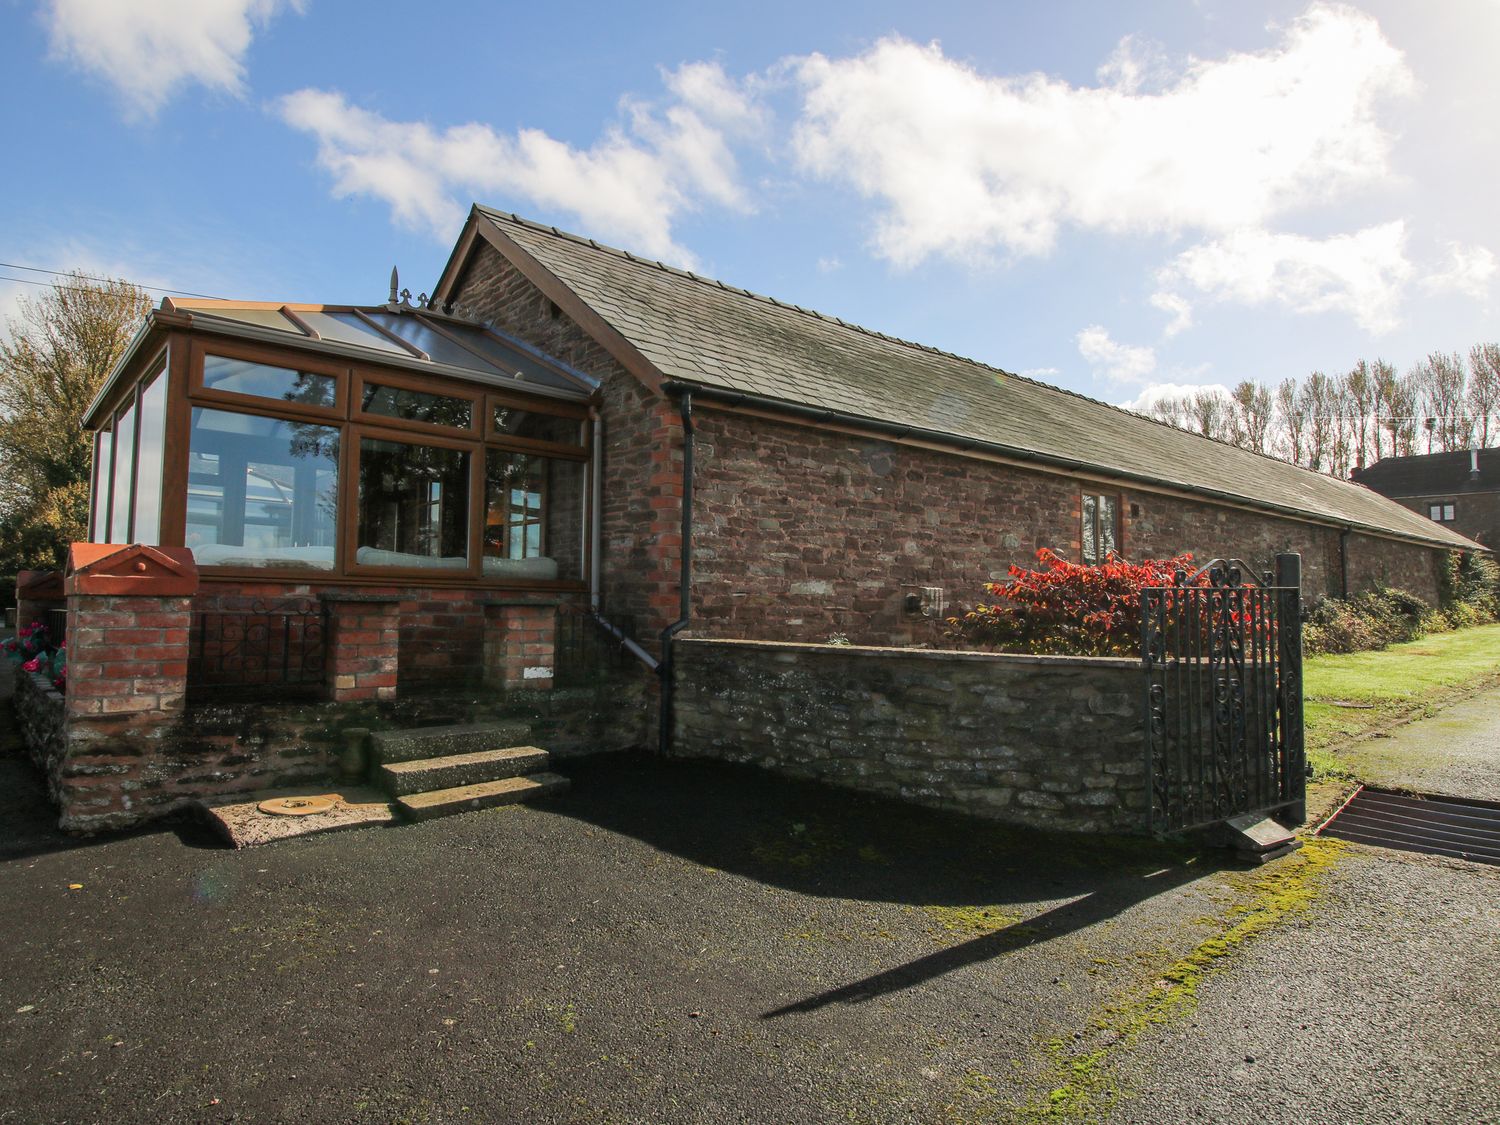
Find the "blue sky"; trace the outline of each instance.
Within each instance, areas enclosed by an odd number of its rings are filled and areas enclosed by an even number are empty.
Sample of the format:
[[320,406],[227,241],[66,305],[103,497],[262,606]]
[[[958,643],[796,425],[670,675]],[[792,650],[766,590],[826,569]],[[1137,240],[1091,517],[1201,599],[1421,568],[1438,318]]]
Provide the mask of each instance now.
[[[145,284],[242,299],[376,303],[394,262],[414,291],[432,286],[473,198],[853,321],[1116,402],[1140,401],[1161,386],[1273,381],[1381,356],[1404,368],[1429,353],[1497,339],[1500,159],[1500,0],[1327,4],[1218,2],[603,4],[382,4],[277,0],[13,0],[1,6],[0,67],[10,108],[0,230],[0,276],[40,279],[13,266],[112,272]],[[35,288],[0,280],[0,313]]]

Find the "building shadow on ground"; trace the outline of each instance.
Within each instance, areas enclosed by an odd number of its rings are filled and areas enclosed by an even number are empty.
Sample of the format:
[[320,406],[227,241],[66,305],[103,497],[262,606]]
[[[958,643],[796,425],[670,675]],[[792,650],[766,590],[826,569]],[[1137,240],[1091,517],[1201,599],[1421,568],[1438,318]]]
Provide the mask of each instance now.
[[1146,838],[1108,837],[1021,829],[815,783],[784,778],[753,767],[705,761],[669,760],[639,752],[567,760],[558,766],[573,779],[571,791],[545,808],[633,838],[695,863],[801,893],[834,898],[944,909],[980,909],[1021,919],[900,966],[767,1013],[767,1018],[843,1003],[860,1003],[1016,949],[1060,938],[1106,920],[1150,898],[1208,876],[1223,864],[1220,856]]

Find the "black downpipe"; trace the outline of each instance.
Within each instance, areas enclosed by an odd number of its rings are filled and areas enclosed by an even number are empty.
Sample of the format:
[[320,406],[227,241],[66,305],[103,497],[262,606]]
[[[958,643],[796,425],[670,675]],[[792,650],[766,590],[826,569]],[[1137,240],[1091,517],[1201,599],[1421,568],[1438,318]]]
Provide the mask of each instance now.
[[657,671],[660,678],[659,751],[663,756],[670,752],[672,740],[673,700],[674,638],[690,623],[692,563],[694,434],[692,422],[692,388],[682,387],[679,400],[679,410],[683,427],[683,461],[682,476],[680,572],[679,586],[680,617],[661,632],[661,661]]

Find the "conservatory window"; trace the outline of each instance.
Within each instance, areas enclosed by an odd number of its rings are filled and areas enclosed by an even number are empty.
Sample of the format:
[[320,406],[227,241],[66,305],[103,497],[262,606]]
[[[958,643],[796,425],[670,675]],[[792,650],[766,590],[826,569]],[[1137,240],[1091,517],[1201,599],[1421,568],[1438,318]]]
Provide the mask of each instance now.
[[468,569],[468,551],[470,451],[363,437],[359,449],[359,506],[357,563],[363,566]]
[[333,407],[337,397],[337,379],[331,376],[208,354],[204,359],[203,383],[205,390],[234,393],[317,407]]
[[203,565],[333,569],[336,544],[339,434],[335,427],[194,407],[191,419],[185,543]]

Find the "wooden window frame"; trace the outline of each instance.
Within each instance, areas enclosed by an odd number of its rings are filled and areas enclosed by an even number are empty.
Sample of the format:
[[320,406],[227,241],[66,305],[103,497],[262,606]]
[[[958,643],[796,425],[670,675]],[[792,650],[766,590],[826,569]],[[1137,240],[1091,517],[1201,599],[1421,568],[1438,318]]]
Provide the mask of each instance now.
[[[435,379],[392,374],[361,367],[355,367],[349,420],[360,424],[436,436],[456,436],[476,440],[482,440],[481,422],[478,417],[484,406],[484,394],[477,388],[453,389]],[[467,401],[470,406],[470,422],[468,427],[459,427],[368,412],[363,407],[365,387],[372,384]]]
[[[1428,503],[1428,518],[1434,522],[1443,523],[1456,522],[1457,505],[1455,500],[1443,500]],[[1436,516],[1432,513],[1436,511]]]
[[[178,334],[176,346],[167,348],[168,410],[160,539],[175,544],[184,542],[192,410],[202,407],[290,422],[305,422],[333,427],[340,436],[337,532],[333,568],[203,566],[204,580],[294,582],[336,586],[408,584],[495,589],[578,591],[586,589],[594,546],[587,535],[593,516],[592,424],[589,404],[526,395],[445,377],[392,370],[373,364],[305,356],[294,347]],[[462,569],[375,566],[358,564],[360,443],[365,438],[469,452],[468,566]],[[585,464],[579,534],[584,537],[578,578],[554,579],[487,578],[483,575],[485,522],[488,514],[486,468],[490,449]],[[204,358],[213,355],[337,378],[334,406],[322,407],[204,387]],[[468,430],[366,413],[361,406],[366,382],[469,400],[472,424]],[[575,419],[581,424],[578,444],[511,437],[493,427],[493,410],[497,405]]]
[[[347,417],[351,378],[349,366],[316,360],[305,361],[300,357],[289,357],[276,349],[247,344],[194,339],[191,346],[187,395],[196,405],[221,404],[231,409],[261,408],[251,412],[262,413],[267,405],[274,407],[274,416],[295,420],[333,419],[338,423]],[[205,359],[209,355],[311,374],[335,378],[335,403],[331,406],[321,406],[205,387]]]
[[[483,491],[483,447],[480,443],[453,438],[440,433],[423,433],[415,435],[409,430],[350,424],[349,454],[340,457],[350,465],[349,476],[340,484],[340,508],[351,515],[340,534],[344,550],[344,572],[354,576],[414,577],[439,575],[482,581],[482,546],[476,554],[475,547],[481,540],[485,505],[474,502],[475,490]],[[365,438],[402,444],[451,449],[470,454],[466,557],[468,564],[464,569],[384,566],[358,563],[357,558],[359,531],[359,475],[362,443]]]

